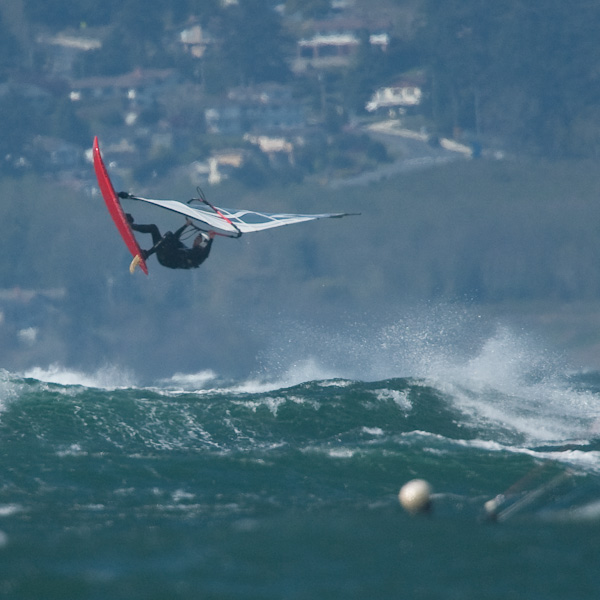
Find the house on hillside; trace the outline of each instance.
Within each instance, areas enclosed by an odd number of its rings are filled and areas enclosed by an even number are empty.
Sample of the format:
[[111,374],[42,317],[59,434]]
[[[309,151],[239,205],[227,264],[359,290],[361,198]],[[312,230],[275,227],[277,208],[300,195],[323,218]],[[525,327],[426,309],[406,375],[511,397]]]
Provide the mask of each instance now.
[[183,48],[184,52],[189,54],[194,58],[201,58],[203,57],[207,47],[213,41],[211,37],[199,23],[191,21],[188,26],[179,33],[179,42]]
[[421,103],[422,95],[422,91],[420,87],[412,85],[398,85],[396,86],[382,87],[377,89],[366,104],[365,109],[369,112],[378,112],[382,109],[386,111],[404,111],[408,108],[416,107]]
[[292,143],[283,137],[257,136],[256,135],[246,134],[243,139],[258,147],[268,158],[271,165],[276,166],[280,164],[295,165],[294,154],[294,147]]
[[62,32],[52,36],[40,35],[37,39],[37,43],[45,47],[45,49],[50,70],[53,75],[67,77],[71,75],[74,62],[82,53],[98,50],[102,47],[102,42],[98,39],[89,35],[83,35],[79,33]]
[[386,51],[390,42],[387,22],[369,22],[359,19],[349,19],[337,18],[313,22],[306,36],[298,41],[296,56],[292,64],[292,70],[297,73],[303,72],[310,68],[319,69],[349,66],[352,57],[358,49],[365,32],[368,32],[369,43],[382,51]]
[[209,158],[205,161],[195,161],[185,169],[193,185],[217,185],[230,177],[233,172],[241,167],[246,159],[246,150],[233,148],[213,152]]
[[159,96],[164,93],[166,88],[176,86],[178,79],[177,72],[173,69],[137,69],[132,72],[115,76],[101,76],[85,78],[72,81],[70,97],[72,101],[122,99],[134,102],[139,105],[145,105],[150,106],[154,104]]

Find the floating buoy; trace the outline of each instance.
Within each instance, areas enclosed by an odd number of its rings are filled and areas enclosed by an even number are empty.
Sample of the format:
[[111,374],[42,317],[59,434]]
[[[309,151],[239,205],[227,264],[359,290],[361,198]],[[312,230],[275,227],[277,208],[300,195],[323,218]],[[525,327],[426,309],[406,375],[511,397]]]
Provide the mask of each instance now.
[[494,498],[489,500],[484,504],[485,518],[491,521],[497,520],[500,508],[505,500],[504,495],[500,494]]
[[424,513],[431,511],[431,487],[429,483],[422,479],[416,479],[408,482],[400,489],[398,496],[399,501],[403,508],[412,514]]

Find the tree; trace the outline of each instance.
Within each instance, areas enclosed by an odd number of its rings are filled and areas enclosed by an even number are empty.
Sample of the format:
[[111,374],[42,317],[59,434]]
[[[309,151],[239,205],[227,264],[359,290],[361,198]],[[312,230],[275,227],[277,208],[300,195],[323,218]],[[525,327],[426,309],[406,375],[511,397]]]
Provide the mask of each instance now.
[[86,146],[91,138],[91,134],[87,123],[81,121],[77,116],[72,102],[67,98],[62,98],[56,105],[52,113],[47,120],[47,132],[49,135],[64,139],[75,144]]
[[373,46],[370,42],[369,31],[363,30],[360,36],[360,44],[356,56],[346,74],[345,83],[344,104],[353,112],[363,112],[366,102],[377,86],[385,77],[386,67],[386,56],[380,49]]
[[285,5],[286,12],[289,14],[299,13],[306,18],[318,18],[323,17],[330,11],[331,5],[330,0],[286,0]]
[[81,77],[114,75],[129,72],[136,66],[133,57],[135,53],[131,51],[129,38],[122,35],[119,29],[114,29],[103,42],[101,49],[88,52],[82,55],[79,60],[74,66],[74,71]]
[[291,76],[286,60],[291,44],[290,38],[285,34],[279,15],[263,0],[240,0],[238,5],[231,6],[222,11],[217,27],[220,44],[207,55],[207,65],[206,70],[214,75],[218,74],[230,85],[249,85],[268,81],[283,82]]
[[[31,108],[22,96],[14,92],[10,92],[0,98],[0,114],[2,114],[3,127],[2,136],[0,136],[0,156],[3,160],[6,155],[15,155],[21,152],[26,141],[31,138],[37,124],[37,119],[33,118],[33,112]],[[5,164],[4,161],[0,164]]]

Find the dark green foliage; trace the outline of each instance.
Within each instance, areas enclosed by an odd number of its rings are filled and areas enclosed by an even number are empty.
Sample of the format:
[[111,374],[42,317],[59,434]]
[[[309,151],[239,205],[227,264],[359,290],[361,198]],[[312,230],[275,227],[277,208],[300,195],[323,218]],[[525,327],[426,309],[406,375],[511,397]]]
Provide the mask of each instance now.
[[[292,48],[292,42],[283,29],[280,18],[264,0],[240,0],[239,4],[231,6],[221,12],[216,29],[219,43],[210,49],[206,59],[206,70],[207,84],[214,89],[225,86],[249,85],[269,81],[283,82],[289,79],[290,73],[286,60]],[[218,83],[210,80],[217,79]]]
[[286,13],[291,14],[299,13],[306,18],[323,18],[330,10],[331,4],[331,0],[286,0],[285,5]]
[[5,96],[0,98],[0,113],[2,116],[2,134],[0,137],[0,157],[20,150],[28,136],[28,129],[22,125],[32,118],[28,107],[21,97],[13,93],[10,93]]
[[354,112],[363,112],[365,104],[372,93],[385,80],[389,73],[387,57],[378,47],[374,47],[369,41],[369,34],[365,29],[362,33],[359,49],[351,67],[348,71],[346,79],[346,105]]
[[[2,137],[0,135],[0,156],[12,155],[16,157],[20,156],[33,137],[41,135],[61,138],[69,142],[85,147],[89,142],[90,136],[89,125],[78,118],[74,110],[74,106],[66,97],[57,100],[49,95],[45,98],[29,98],[15,92],[11,92],[0,98],[0,111],[3,121]],[[6,160],[0,165],[0,170],[7,167]]]
[[386,147],[383,143],[375,140],[368,139],[366,150],[366,154],[367,158],[372,159],[376,163],[383,163],[390,162],[391,160]]
[[264,187],[268,184],[270,176],[270,169],[266,157],[260,153],[255,152],[245,161],[242,166],[234,171],[234,177],[248,187],[252,189],[259,189]]
[[147,181],[154,178],[163,177],[169,172],[169,170],[178,165],[178,158],[173,152],[166,150],[162,150],[139,166],[134,171],[134,177],[136,181]]
[[[499,0],[492,3],[481,0],[452,0],[442,3],[432,0],[426,6],[427,23],[420,36],[430,73],[430,114],[440,132],[447,134],[459,128],[471,130],[483,135],[501,135],[525,149],[552,156],[574,156],[596,153],[600,136],[595,108],[600,100],[600,49],[596,41],[595,23],[600,22],[600,5],[582,0],[568,3],[560,2],[530,3],[517,0]],[[582,120],[588,122],[594,133],[580,138]]]
[[143,0],[78,0],[74,2],[70,0],[24,0],[24,11],[26,18],[35,23],[58,29],[69,27],[108,25],[120,20],[126,30],[128,27],[133,35],[149,35],[157,32],[152,26],[159,19],[170,19],[175,22],[184,20],[191,14],[202,16],[214,14],[218,9],[218,0],[179,0],[175,2],[164,0],[153,0],[151,4]]
[[76,116],[73,103],[67,98],[63,98],[58,101],[54,107],[52,112],[42,121],[46,126],[40,128],[40,132],[54,137],[61,138],[82,147],[86,147],[89,143],[91,135],[88,123],[84,122]]
[[122,3],[117,0],[103,0],[99,2],[95,0],[78,0],[74,2],[70,0],[54,0],[50,2],[41,0],[24,0],[24,15],[32,22],[46,25],[51,28],[78,27],[83,23],[91,26],[106,25],[114,18],[115,11]]

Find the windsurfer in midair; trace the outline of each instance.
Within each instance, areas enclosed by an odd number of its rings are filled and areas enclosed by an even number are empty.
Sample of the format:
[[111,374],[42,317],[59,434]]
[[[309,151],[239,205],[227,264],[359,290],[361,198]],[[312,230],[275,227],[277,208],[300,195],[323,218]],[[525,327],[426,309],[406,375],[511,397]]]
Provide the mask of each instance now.
[[153,245],[151,249],[142,251],[144,260],[155,253],[160,264],[168,268],[177,269],[189,269],[199,267],[209,256],[215,232],[211,231],[207,233],[200,232],[195,238],[190,249],[179,239],[187,227],[193,227],[192,222],[188,219],[185,224],[173,233],[169,231],[163,237],[155,224],[135,224],[132,215],[126,214],[127,218],[133,230],[142,233],[149,233],[152,237]]

